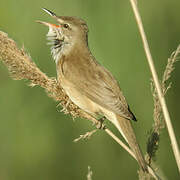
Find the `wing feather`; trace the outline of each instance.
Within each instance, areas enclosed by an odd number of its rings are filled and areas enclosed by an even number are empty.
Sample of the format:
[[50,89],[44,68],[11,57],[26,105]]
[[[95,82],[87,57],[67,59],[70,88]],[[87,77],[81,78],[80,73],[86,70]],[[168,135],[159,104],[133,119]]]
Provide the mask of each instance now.
[[[100,105],[105,108],[112,111],[117,114],[125,118],[135,120],[135,117],[130,110],[125,98],[123,95],[118,83],[110,72],[94,60],[90,60],[79,63],[77,62],[78,63],[78,67],[77,69],[77,64],[74,64],[71,62],[72,63],[66,66],[70,68],[66,68],[65,72],[66,79],[68,79],[80,92],[99,105]],[[78,76],[78,80],[77,82],[77,78]]]

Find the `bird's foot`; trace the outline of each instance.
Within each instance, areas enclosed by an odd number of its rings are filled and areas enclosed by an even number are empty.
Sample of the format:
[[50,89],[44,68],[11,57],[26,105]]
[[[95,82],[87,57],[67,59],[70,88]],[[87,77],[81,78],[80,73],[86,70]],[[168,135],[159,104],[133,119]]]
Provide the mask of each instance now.
[[103,123],[106,118],[104,116],[99,119],[97,125],[96,123],[96,128],[99,129],[104,129],[105,127],[103,124]]

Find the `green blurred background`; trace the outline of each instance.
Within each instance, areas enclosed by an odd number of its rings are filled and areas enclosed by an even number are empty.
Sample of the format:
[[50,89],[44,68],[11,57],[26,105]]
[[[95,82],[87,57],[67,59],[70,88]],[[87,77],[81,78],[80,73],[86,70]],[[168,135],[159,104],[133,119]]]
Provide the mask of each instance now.
[[[0,180],[47,180],[51,179],[56,180],[62,179],[67,180],[75,179],[76,180],[86,179],[87,169],[88,165],[91,166],[93,173],[93,180],[97,180],[138,179],[137,174],[138,165],[130,155],[108,136],[102,131],[98,131],[90,140],[73,143],[74,139],[92,129],[91,123],[83,119],[76,119],[74,123],[71,117],[60,112],[60,108],[56,108],[57,103],[50,99],[40,87],[36,87],[32,88],[27,86],[28,81],[15,81],[11,79],[5,66],[0,62]],[[150,74],[140,38],[129,1],[122,1],[113,0],[109,1],[101,0],[40,0],[34,1],[16,0],[0,0],[0,30],[7,32],[18,43],[19,47],[24,46],[31,55],[36,64],[49,76],[56,76],[55,65],[51,57],[49,48],[46,44],[46,38],[47,28],[34,22],[35,20],[54,21],[40,8],[45,7],[55,12],[59,15],[68,15],[78,16],[86,20],[89,26],[89,44],[93,53],[100,63],[106,67],[113,73],[120,83],[122,89],[133,111],[137,115],[138,122],[133,124],[139,141],[144,153],[146,148],[147,134],[152,125],[153,103],[150,88]],[[139,6],[152,53],[153,55],[159,76],[161,76],[171,52],[176,49],[180,39],[180,23],[179,18],[180,0],[166,0],[160,1],[152,0],[150,1],[139,1]],[[161,137],[160,146],[157,155],[157,163],[161,168],[167,179],[178,179],[178,171],[172,151],[167,131],[163,129]],[[166,98],[178,142],[180,138],[179,104],[180,94],[179,72],[180,64],[177,62],[176,67],[171,79],[173,82],[172,88],[168,93]],[[118,134],[116,130],[113,126],[109,125],[112,130]]]

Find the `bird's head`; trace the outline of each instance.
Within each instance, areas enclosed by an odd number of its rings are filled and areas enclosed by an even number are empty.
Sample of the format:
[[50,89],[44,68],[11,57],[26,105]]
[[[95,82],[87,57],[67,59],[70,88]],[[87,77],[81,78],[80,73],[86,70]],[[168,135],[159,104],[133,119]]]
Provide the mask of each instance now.
[[47,43],[51,45],[51,52],[56,62],[56,64],[62,54],[66,54],[65,55],[71,50],[74,45],[82,44],[83,43],[87,43],[87,37],[88,29],[87,25],[85,21],[81,19],[76,17],[66,16],[58,16],[54,13],[51,11],[44,8],[43,9],[43,10],[53,17],[56,20],[57,24],[53,24],[46,22],[40,21],[36,21],[38,22],[45,25],[49,27],[49,31],[47,34],[47,39],[51,42]]

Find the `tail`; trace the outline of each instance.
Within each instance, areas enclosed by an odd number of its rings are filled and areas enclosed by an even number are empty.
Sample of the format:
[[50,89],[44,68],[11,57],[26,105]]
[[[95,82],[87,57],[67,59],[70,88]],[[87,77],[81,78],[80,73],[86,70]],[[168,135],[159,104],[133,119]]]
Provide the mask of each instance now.
[[133,130],[130,120],[124,118],[119,116],[120,115],[116,115],[117,123],[114,123],[115,125],[121,133],[122,135],[125,139],[134,153],[136,157],[139,164],[143,171],[147,172],[148,170],[147,171],[147,166],[142,153],[140,148],[137,142],[136,137]]

